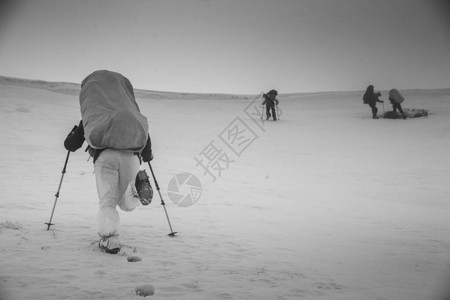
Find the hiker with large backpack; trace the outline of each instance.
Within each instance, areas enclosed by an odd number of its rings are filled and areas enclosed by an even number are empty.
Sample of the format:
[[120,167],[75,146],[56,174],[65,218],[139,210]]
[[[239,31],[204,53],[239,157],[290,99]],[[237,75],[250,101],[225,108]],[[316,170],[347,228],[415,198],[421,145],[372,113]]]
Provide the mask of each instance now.
[[129,80],[121,74],[105,70],[100,70],[92,73],[83,80],[79,97],[82,120],[69,134],[63,143],[67,150],[73,152],[81,148],[85,140],[88,144],[88,150],[93,159],[97,190],[100,208],[97,217],[98,233],[100,237],[99,246],[101,250],[107,253],[114,254],[120,252],[119,231],[120,218],[116,206],[125,211],[133,211],[139,204],[147,205],[152,201],[153,192],[149,179],[144,170],[140,171],[139,168],[141,161],[148,162],[153,159],[150,136],[148,132],[148,122],[146,117],[142,115],[135,99],[133,87]]
[[364,104],[368,104],[371,108],[372,112],[372,118],[375,119],[379,119],[377,115],[378,109],[376,106],[376,102],[383,103],[385,102],[381,100],[378,98],[382,95],[381,94],[380,92],[375,93],[374,91],[374,87],[373,85],[369,85],[366,90],[364,95],[363,96],[363,100]]
[[405,118],[406,120],[406,115],[403,110],[401,104],[404,100],[404,98],[397,89],[391,89],[389,92],[389,99],[392,105],[394,114],[396,114],[397,110],[400,112],[404,120]]
[[262,105],[266,105],[266,121],[267,119],[268,121],[271,116],[271,111],[274,122],[275,121],[277,120],[276,107],[279,103],[279,99],[276,99],[277,94],[278,94],[276,90],[270,90],[267,94],[263,94],[264,102],[263,100]]

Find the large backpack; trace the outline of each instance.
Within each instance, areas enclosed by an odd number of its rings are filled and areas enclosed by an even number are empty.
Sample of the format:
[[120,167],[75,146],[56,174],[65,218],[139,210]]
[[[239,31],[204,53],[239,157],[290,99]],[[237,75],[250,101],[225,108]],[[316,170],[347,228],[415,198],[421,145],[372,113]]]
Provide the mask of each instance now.
[[393,100],[394,101],[399,104],[403,102],[404,100],[404,98],[397,89],[391,89],[389,92],[389,98]]
[[81,85],[81,90],[79,98],[85,137],[88,144],[95,149],[103,149],[108,148],[133,152],[139,152],[145,147],[148,136],[148,122],[146,117],[142,115],[135,99],[133,88],[129,80],[120,74],[105,70],[102,70],[94,72],[84,79]]
[[370,103],[371,97],[371,95],[370,94],[366,92],[363,96],[363,103],[366,104]]

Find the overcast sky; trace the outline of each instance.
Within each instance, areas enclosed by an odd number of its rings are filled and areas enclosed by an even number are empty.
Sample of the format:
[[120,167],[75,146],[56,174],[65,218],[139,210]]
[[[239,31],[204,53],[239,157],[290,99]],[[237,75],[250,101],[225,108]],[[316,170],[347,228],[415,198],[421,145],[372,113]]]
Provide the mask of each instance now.
[[206,92],[254,94],[274,88],[281,93],[326,91],[363,90],[370,83],[377,89],[434,88],[450,87],[450,13],[448,0],[204,0],[15,0],[1,2],[0,25],[0,75],[25,78],[79,83],[91,72],[98,69],[106,69],[119,72],[128,77],[135,88],[181,92]]

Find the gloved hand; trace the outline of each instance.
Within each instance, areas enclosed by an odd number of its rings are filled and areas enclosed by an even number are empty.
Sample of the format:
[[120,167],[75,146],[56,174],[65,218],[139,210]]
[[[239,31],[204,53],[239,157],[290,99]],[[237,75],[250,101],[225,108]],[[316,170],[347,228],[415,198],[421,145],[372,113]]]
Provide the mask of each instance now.
[[148,162],[153,160],[154,157],[151,151],[151,150],[149,151],[143,151],[142,154],[142,158],[144,162]]
[[71,130],[67,136],[68,137],[74,134],[77,129],[78,129],[78,125],[75,125],[72,130]]
[[142,158],[144,162],[148,162],[152,160],[153,160],[154,157],[152,153],[151,144],[151,140],[149,134],[148,137],[146,145],[142,151],[141,154]]
[[77,126],[76,124],[67,136],[64,142],[64,147],[69,151],[74,152],[80,148],[84,142],[84,130],[82,122],[80,120],[80,124]]

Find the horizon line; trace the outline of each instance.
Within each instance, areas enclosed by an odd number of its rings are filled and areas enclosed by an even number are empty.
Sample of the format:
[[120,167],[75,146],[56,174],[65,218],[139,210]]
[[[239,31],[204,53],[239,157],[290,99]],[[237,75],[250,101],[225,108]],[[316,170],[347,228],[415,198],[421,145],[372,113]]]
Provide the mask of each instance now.
[[[160,93],[185,95],[183,94],[196,95],[212,95],[249,96],[253,96],[258,94],[265,93],[262,91],[255,93],[248,94],[246,93],[236,93],[214,92],[181,92],[173,91],[153,90],[149,90],[138,88],[134,88],[134,91]],[[82,85],[79,83],[70,82],[62,81],[48,81],[40,79],[34,79],[19,77],[8,76],[4,75],[0,75],[0,78],[17,80],[28,83],[33,84],[69,84],[79,87]],[[279,93],[279,95],[291,96],[301,94],[307,95],[322,94],[329,94],[361,92],[365,92],[365,88],[360,90],[334,90],[326,91],[304,92],[297,92]],[[439,88],[414,88],[398,89],[404,91],[431,91],[446,90],[450,90],[450,87],[443,87]],[[384,89],[379,89],[379,91],[388,91],[390,90]]]

